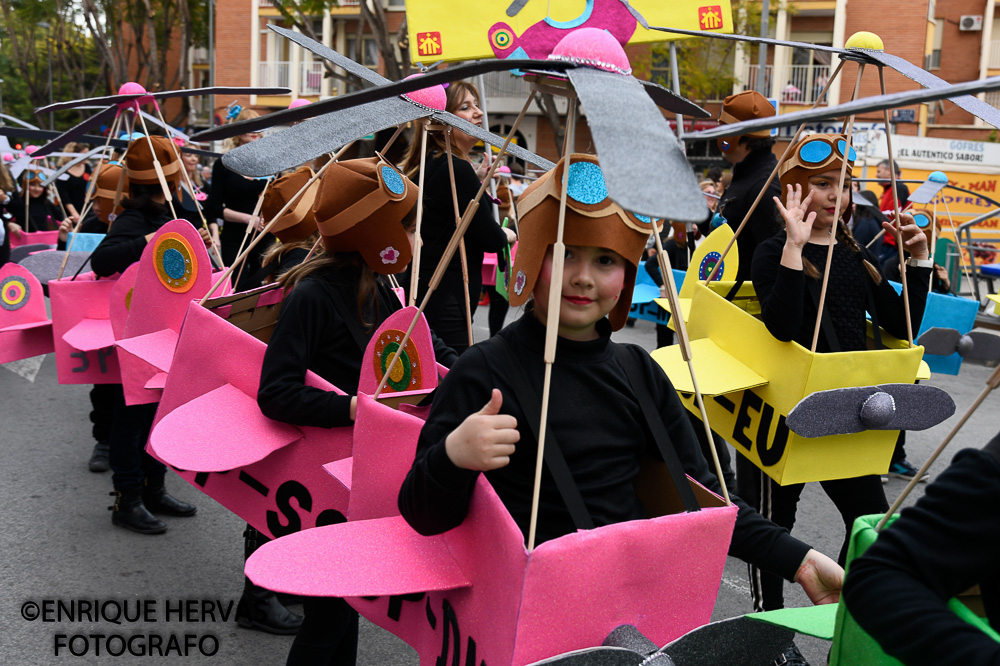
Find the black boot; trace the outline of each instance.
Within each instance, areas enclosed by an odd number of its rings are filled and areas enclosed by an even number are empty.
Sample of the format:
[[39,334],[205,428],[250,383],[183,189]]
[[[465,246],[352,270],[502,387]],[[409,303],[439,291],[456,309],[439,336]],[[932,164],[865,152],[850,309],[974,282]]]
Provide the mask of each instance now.
[[149,511],[155,513],[178,517],[187,517],[195,515],[197,510],[195,506],[172,497],[165,489],[163,475],[153,477],[146,477],[142,492],[142,499]]
[[147,509],[144,504],[139,489],[117,490],[109,494],[116,497],[115,504],[108,509],[112,511],[112,523],[138,533],[147,534],[159,534],[165,532],[167,528],[166,524],[154,517]]
[[110,469],[109,456],[110,443],[106,440],[96,442],[93,450],[92,455],[88,462],[89,471],[97,473],[108,471]]
[[273,634],[282,635],[296,634],[302,625],[303,620],[301,616],[290,611],[281,604],[274,592],[255,585],[247,578],[245,582],[244,590],[236,609],[236,621],[240,627],[258,630]]
[[[244,590],[236,609],[236,621],[240,627],[258,630],[279,635],[288,635],[297,633],[303,622],[302,616],[293,613],[282,605],[274,592],[253,584],[250,579],[245,577]],[[245,561],[261,545],[269,540],[252,526],[248,525],[244,533]]]

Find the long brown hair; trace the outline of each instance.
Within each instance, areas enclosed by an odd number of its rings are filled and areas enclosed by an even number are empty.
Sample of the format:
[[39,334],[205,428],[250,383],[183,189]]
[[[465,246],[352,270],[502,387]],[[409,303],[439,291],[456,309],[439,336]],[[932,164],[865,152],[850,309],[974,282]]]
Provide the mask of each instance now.
[[[408,177],[414,180],[419,170],[420,162],[420,149],[423,134],[426,130],[424,123],[417,123],[414,134],[400,169]],[[453,114],[459,108],[467,93],[471,93],[478,106],[480,97],[478,89],[472,84],[465,81],[456,81],[451,83],[446,90],[447,101],[445,110]],[[433,157],[445,153],[446,147],[442,132],[430,132],[429,137],[429,152]],[[468,155],[459,155],[459,157],[466,159]],[[453,153],[454,155],[454,142],[452,142]]]
[[[343,268],[354,267],[358,270],[357,309],[358,318],[364,328],[369,329],[373,328],[379,317],[379,304],[377,298],[372,297],[376,295],[377,281],[377,274],[368,266],[359,253],[355,252],[343,252],[341,253],[319,253],[280,276],[277,281],[285,291],[286,295],[303,280],[319,270],[330,268]],[[365,305],[374,300],[374,321],[367,321],[365,313]]]

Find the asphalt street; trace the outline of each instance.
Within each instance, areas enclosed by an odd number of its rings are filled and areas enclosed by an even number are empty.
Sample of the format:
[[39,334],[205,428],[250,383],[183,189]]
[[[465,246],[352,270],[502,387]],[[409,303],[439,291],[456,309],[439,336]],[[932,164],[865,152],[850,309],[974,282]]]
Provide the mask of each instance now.
[[[188,664],[283,664],[292,639],[241,629],[234,622],[235,606],[243,587],[242,521],[177,477],[168,475],[168,487],[178,498],[197,504],[199,513],[193,518],[166,518],[170,529],[162,536],[140,536],[110,525],[110,473],[92,474],[85,467],[94,443],[90,435],[88,386],[59,386],[53,356],[46,356],[33,382],[6,368],[0,369],[0,404],[4,405],[2,422],[3,460],[0,470],[3,533],[0,539],[0,662],[7,664],[106,663],[142,661],[133,657],[110,657],[103,650],[108,644],[116,651],[123,639],[106,640],[108,636],[141,636],[133,646],[161,644],[163,650],[174,643],[185,656],[154,659]],[[990,369],[966,364],[959,377],[935,375],[928,383],[949,391],[957,406],[956,416],[929,430],[908,435],[909,459],[920,465],[982,389]],[[810,484],[802,496],[794,535],[835,557],[843,537],[843,525],[837,512],[818,484]],[[416,652],[388,633],[366,622],[361,629],[360,664],[416,665]],[[980,447],[996,433],[999,395],[991,395],[932,469],[935,477],[961,447]],[[745,565],[729,558],[713,617],[721,620],[751,611]],[[634,342],[651,349],[656,345],[653,324],[641,322],[614,335],[616,340]],[[104,609],[96,618],[58,618],[58,603],[90,601]],[[798,645],[814,665],[825,663],[828,642],[799,638]],[[796,586],[786,586],[786,604],[797,607],[809,603]],[[885,488],[890,503],[906,483],[892,478]],[[477,313],[476,339],[485,339],[486,308]],[[124,615],[115,622],[116,608],[123,608]]]

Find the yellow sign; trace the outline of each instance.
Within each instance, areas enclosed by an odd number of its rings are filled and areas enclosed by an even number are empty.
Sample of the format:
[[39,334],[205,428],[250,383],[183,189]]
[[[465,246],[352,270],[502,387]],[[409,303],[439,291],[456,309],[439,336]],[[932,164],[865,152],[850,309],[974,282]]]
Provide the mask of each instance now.
[[[407,21],[414,62],[450,61],[489,58],[546,58],[564,35],[576,28],[593,27],[608,30],[621,44],[663,42],[684,37],[642,28],[622,0],[529,0],[519,3],[508,0],[413,0],[407,3]],[[631,0],[630,4],[650,25],[731,33],[733,29],[731,8],[729,0]],[[516,4],[524,4],[520,10],[516,10]],[[508,16],[509,7],[516,15]]]
[[[695,372],[706,399],[705,404],[711,427],[747,458],[781,485],[886,473],[899,431],[869,430],[855,434],[805,438],[790,431],[786,424],[787,415],[803,398],[819,390],[894,383],[914,383],[920,366],[923,347],[835,353],[812,353],[796,343],[777,341],[762,322],[701,284],[694,283],[687,327],[692,343],[692,356]],[[687,367],[676,346],[655,350],[652,355],[670,377],[686,408],[698,416],[699,410],[694,401]]]
[[[971,192],[962,192],[946,187],[930,203],[920,205],[921,210],[935,211],[940,228],[939,237],[955,240],[955,230],[959,225],[998,208],[985,197],[1000,202],[1000,175],[947,171],[948,184]],[[1000,228],[1000,214],[978,224],[973,231],[973,239],[980,237],[996,237]],[[977,252],[977,264],[1000,262],[1000,243],[984,243],[982,249]],[[925,180],[931,171],[924,170],[902,169],[901,180]],[[884,188],[874,183],[870,183],[866,186],[881,198]],[[912,194],[920,185],[906,184]],[[860,177],[860,169],[855,168],[855,176]],[[963,250],[967,263],[969,254]],[[995,251],[989,247],[996,247]]]

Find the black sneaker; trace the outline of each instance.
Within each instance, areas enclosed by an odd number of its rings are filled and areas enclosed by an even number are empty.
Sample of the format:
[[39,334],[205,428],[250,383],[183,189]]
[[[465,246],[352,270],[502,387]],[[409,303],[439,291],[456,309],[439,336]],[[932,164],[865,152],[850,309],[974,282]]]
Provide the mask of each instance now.
[[[917,474],[919,470],[909,460],[905,459],[899,462],[895,462],[891,464],[888,472],[888,476],[903,479],[909,481],[913,479]],[[930,478],[929,474],[925,474],[920,478],[920,482],[926,482]]]
[[809,666],[808,662],[800,652],[795,644],[790,644],[779,658],[772,662],[773,666]]

